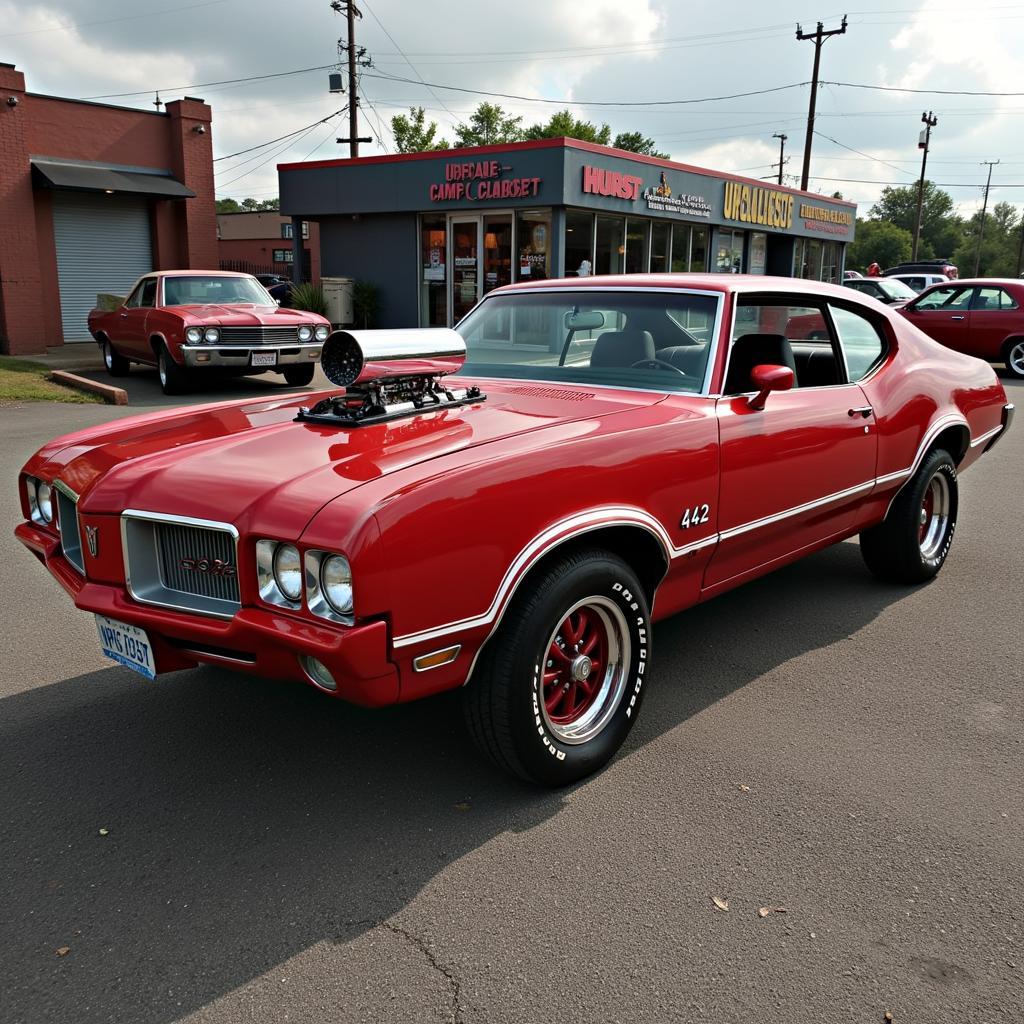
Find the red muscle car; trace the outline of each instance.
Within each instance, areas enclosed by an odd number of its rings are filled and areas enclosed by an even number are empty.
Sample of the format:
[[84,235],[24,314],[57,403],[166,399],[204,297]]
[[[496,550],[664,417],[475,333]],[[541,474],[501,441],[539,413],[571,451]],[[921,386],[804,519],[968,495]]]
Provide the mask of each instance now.
[[[82,609],[95,615],[104,652],[148,676],[206,663],[309,684],[328,695],[375,707],[462,687],[468,731],[498,765],[528,779],[556,786],[582,777],[608,761],[631,729],[652,676],[651,623],[857,533],[868,568],[884,580],[920,584],[940,571],[955,535],[960,474],[995,445],[1011,423],[1013,408],[991,367],[938,345],[891,310],[844,287],[780,278],[721,275],[634,275],[535,282],[493,290],[454,330],[334,332],[321,360],[335,391],[156,413],[81,431],[48,443],[26,463],[19,482],[24,519],[15,532]],[[816,313],[825,336],[793,340],[787,325]]]
[[1013,279],[985,279],[944,282],[931,286],[898,311],[914,325],[945,346],[993,363],[1003,363],[1010,374],[1019,378],[1024,377],[1024,281]]
[[282,373],[290,385],[310,384],[323,344],[332,329],[329,320],[315,313],[280,308],[254,276],[221,271],[169,271],[152,273],[139,279],[122,305],[113,311],[93,310],[88,317],[89,330],[102,349],[105,365],[112,377],[124,376],[133,362],[157,366],[163,392],[177,395],[186,390],[190,379],[198,371],[215,370],[244,375],[276,371]]

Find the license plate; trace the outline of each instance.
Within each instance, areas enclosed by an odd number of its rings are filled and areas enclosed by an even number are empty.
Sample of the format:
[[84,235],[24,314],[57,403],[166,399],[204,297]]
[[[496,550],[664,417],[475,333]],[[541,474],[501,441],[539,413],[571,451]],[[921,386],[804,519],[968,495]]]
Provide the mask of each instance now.
[[251,352],[251,366],[277,366],[277,352],[273,351],[264,351],[262,352]]
[[155,661],[151,645],[145,631],[136,626],[123,623],[97,614],[96,621],[103,653],[108,657],[122,665],[131,669],[151,680],[156,678]]

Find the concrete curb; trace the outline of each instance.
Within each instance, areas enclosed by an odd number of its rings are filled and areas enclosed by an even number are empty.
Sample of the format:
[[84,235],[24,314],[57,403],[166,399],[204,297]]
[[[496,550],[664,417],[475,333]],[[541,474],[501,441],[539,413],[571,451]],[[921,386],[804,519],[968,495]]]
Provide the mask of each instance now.
[[51,380],[80,390],[97,394],[108,404],[125,406],[129,404],[127,393],[124,389],[107,384],[95,381],[67,371],[55,370],[48,375]]

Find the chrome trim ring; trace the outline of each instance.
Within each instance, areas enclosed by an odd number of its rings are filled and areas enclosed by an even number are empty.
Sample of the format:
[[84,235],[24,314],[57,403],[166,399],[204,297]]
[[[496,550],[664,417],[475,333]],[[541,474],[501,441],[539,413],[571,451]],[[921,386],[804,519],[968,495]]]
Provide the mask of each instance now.
[[1024,341],[1023,339],[1010,347],[1007,353],[1007,365],[1018,376],[1024,377]]
[[[603,596],[591,596],[577,602],[559,616],[559,621],[541,652],[542,678],[539,704],[545,727],[559,741],[568,745],[580,745],[593,739],[603,731],[613,717],[623,698],[632,652],[631,636],[624,614],[616,603]],[[583,712],[557,716],[552,713],[559,693],[546,697],[543,686],[557,682],[556,688],[569,693],[582,681],[577,677],[583,668],[595,668],[590,656],[598,650],[597,646],[589,653],[574,649],[581,646],[565,639],[563,626],[583,610],[596,617],[598,629],[603,635],[601,643],[604,664],[597,664],[598,677],[592,683],[597,692],[587,693]],[[557,673],[556,657],[550,657],[553,648],[558,648],[566,662],[565,681],[544,680]]]
[[920,549],[923,557],[930,560],[936,558],[945,543],[948,529],[950,506],[950,487],[946,477],[942,472],[934,474],[924,494],[920,511]]

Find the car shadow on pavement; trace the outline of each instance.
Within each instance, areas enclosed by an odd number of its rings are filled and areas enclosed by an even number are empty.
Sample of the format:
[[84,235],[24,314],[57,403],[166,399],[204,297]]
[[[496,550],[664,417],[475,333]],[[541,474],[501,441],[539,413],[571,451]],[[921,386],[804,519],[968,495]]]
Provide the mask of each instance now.
[[185,395],[164,396],[155,369],[133,367],[127,376],[113,378],[103,370],[79,371],[80,375],[92,380],[122,388],[128,393],[129,406],[138,410],[248,399],[270,399],[306,392],[309,388],[288,385],[280,374],[272,373],[249,376],[210,375],[196,383]]
[[[0,918],[6,1022],[131,1020],[137,1024],[166,1024],[257,977],[321,940],[347,942],[398,912],[442,869],[508,831],[524,832],[559,815],[565,793],[533,789],[492,770],[479,759],[461,728],[458,693],[381,711],[366,711],[333,701],[303,685],[282,685],[208,668],[179,673],[149,685],[116,666],[0,701],[0,748],[4,769],[0,801],[6,909]],[[655,629],[656,668],[638,724],[619,759],[622,771],[653,741],[727,695],[801,655],[843,641],[908,593],[868,577],[854,544],[842,544],[661,624]]]

